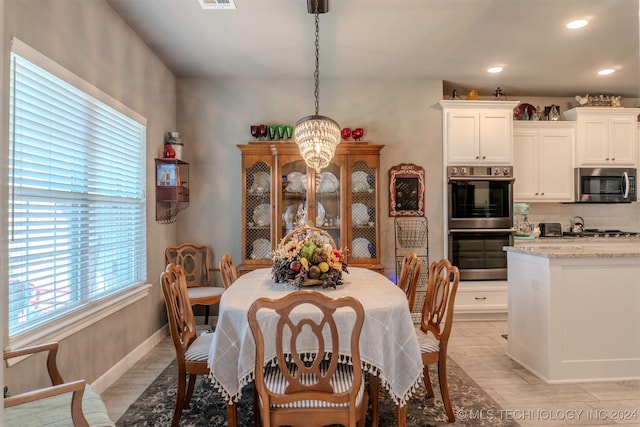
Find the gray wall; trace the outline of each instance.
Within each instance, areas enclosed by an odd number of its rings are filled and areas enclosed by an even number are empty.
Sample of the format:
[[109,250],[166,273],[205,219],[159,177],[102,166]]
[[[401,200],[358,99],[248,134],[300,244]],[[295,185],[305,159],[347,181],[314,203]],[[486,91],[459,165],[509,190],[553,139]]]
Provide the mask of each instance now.
[[[104,0],[9,0],[4,3],[2,58],[3,73],[2,86],[2,105],[8,105],[8,80],[10,41],[13,35],[147,118],[147,168],[148,180],[147,197],[148,220],[148,283],[153,284],[150,296],[62,341],[58,358],[61,371],[66,379],[84,378],[91,382],[104,373],[154,333],[166,325],[166,315],[158,277],[164,266],[164,247],[175,242],[175,226],[158,225],[155,221],[155,184],[154,159],[162,150],[164,132],[175,128],[176,84],[175,77]],[[15,393],[25,388],[42,372],[42,364],[33,369],[33,357],[4,372],[6,383]],[[7,131],[8,113],[6,109],[2,115],[3,133],[0,151],[4,164],[7,158]],[[2,288],[6,290],[6,274],[1,275]],[[2,182],[6,182],[6,168],[2,168]],[[6,272],[6,261],[3,256],[2,272]],[[6,292],[3,293],[2,306],[6,306]],[[115,160],[127,153],[114,153]],[[6,186],[2,186],[2,194],[6,196]],[[6,217],[2,224],[6,228]]]
[[[178,241],[199,241],[212,246],[216,263],[226,251],[240,262],[241,229],[240,215],[241,203],[241,154],[236,145],[246,143],[252,139],[248,129],[251,124],[266,123],[294,124],[299,118],[314,113],[313,80],[239,80],[179,79],[178,84],[177,124],[185,139],[185,160],[191,163],[190,207],[178,215]],[[424,167],[426,174],[426,213],[431,225],[429,238],[436,243],[432,245],[432,258],[442,256],[442,218],[442,150],[441,111],[437,103],[442,97],[442,81],[388,79],[384,80],[322,80],[320,94],[320,114],[328,115],[344,127],[363,127],[365,131],[364,141],[385,145],[381,155],[381,202],[382,260],[387,275],[394,277],[394,240],[393,219],[388,217],[388,172],[391,166],[401,163],[414,163]]]
[[[241,156],[236,144],[244,144],[251,140],[249,129],[250,124],[275,123],[292,124],[301,117],[313,113],[313,82],[309,80],[184,79],[178,79],[177,127],[184,135],[186,160],[191,163],[191,202],[189,208],[178,215],[178,242],[197,241],[211,245],[216,262],[228,251],[239,263],[241,251],[241,170]],[[442,136],[441,111],[437,103],[443,96],[442,81],[406,80],[321,80],[320,113],[335,119],[343,127],[365,127],[365,141],[385,145],[381,155],[382,262],[387,276],[395,277],[395,251],[393,219],[388,216],[388,171],[391,166],[404,162],[415,163],[426,169],[426,215],[429,220],[429,253],[431,261],[443,256],[444,238],[442,205],[445,201],[442,184]],[[589,226],[640,230],[640,203],[617,205],[537,204],[532,206],[531,221],[560,221],[566,224],[573,215],[583,215]],[[512,95],[508,98],[542,106],[556,104],[564,111],[577,104],[573,98],[543,98]],[[636,100],[624,99],[625,106],[631,107]]]

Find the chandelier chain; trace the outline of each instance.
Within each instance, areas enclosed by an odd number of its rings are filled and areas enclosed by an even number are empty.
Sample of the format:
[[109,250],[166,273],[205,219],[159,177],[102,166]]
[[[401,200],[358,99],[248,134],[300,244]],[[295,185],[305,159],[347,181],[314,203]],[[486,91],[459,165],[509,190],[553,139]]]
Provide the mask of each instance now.
[[315,70],[314,74],[315,86],[314,94],[315,98],[315,114],[318,115],[319,113],[319,4],[319,0],[315,0]]
[[319,4],[319,0],[315,0],[315,9],[313,12],[315,16],[315,66],[314,79],[315,87],[314,91],[315,99],[315,115],[306,116],[299,120],[296,124],[293,131],[293,136],[301,155],[307,166],[313,168],[319,173],[324,168],[328,166],[335,153],[336,148],[340,141],[341,134],[339,125],[331,118],[319,115],[319,15],[320,11]]

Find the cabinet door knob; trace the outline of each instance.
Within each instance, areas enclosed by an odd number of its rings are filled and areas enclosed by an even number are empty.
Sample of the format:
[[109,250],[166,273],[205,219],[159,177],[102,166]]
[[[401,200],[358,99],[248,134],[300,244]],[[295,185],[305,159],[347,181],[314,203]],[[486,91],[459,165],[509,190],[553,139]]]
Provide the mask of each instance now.
[[611,159],[607,158],[604,160],[608,161]]
[[540,193],[536,192],[535,195],[538,196],[539,194]]
[[480,157],[478,156],[474,157],[477,159],[475,160],[479,160]]
[[544,196],[545,193],[541,193],[541,196]]
[[615,158],[611,158],[611,161],[615,161]]
[[482,156],[482,159],[485,160],[486,158],[486,156]]

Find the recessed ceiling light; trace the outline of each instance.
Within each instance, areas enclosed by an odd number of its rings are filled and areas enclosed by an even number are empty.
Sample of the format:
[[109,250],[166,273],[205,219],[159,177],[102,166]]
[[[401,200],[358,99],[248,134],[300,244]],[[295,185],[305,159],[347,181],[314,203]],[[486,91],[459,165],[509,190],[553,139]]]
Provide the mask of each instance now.
[[491,67],[486,70],[490,73],[499,73],[503,71],[503,67],[499,66],[494,66],[496,67]]
[[598,71],[598,74],[601,75],[607,75],[612,74],[616,71],[613,69],[605,69]]
[[576,20],[573,20],[566,24],[567,29],[578,29],[584,27],[588,25],[589,21],[585,19],[580,19]]
[[234,0],[199,0],[200,4],[203,9],[236,9],[235,5]]

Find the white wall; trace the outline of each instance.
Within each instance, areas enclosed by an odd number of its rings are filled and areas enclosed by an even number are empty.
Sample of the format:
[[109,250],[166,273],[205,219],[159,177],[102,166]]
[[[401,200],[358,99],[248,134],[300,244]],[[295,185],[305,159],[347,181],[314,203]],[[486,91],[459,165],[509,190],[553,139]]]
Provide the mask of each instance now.
[[[150,296],[62,341],[58,358],[61,371],[65,379],[84,378],[91,383],[118,362],[166,323],[166,314],[158,277],[164,268],[164,247],[175,242],[175,226],[162,226],[155,222],[155,183],[154,158],[162,150],[165,131],[175,128],[176,78],[104,0],[25,0],[4,2],[4,15],[2,19],[2,105],[8,105],[8,80],[10,41],[13,35],[147,118],[147,170],[148,178],[147,195],[148,266],[147,273],[148,282],[154,284]],[[6,382],[15,394],[42,373],[42,366],[33,367],[31,358],[4,372]],[[8,111],[2,111],[2,137],[0,141],[0,155],[3,164],[0,180],[2,199],[6,201],[7,187],[7,173],[5,165],[8,154],[7,137]],[[3,252],[0,282],[3,290],[7,287],[6,262]],[[2,245],[6,244],[6,217],[2,217]],[[114,162],[127,153],[113,153]],[[6,294],[3,292],[0,306],[6,307]]]
[[[177,127],[185,137],[185,160],[190,162],[190,206],[178,215],[178,242],[196,241],[212,245],[216,262],[228,251],[236,260],[240,260],[241,228],[240,211],[241,207],[241,156],[236,144],[245,144],[253,139],[248,131],[251,124],[268,123],[294,124],[298,119],[314,112],[313,83],[312,79],[290,80],[190,79],[178,79]],[[365,131],[364,141],[386,145],[381,154],[381,189],[382,259],[387,275],[395,276],[395,253],[393,219],[388,217],[388,175],[390,167],[400,163],[416,163],[426,170],[426,214],[430,222],[431,259],[442,256],[442,150],[441,111],[437,103],[442,97],[442,81],[390,80],[322,80],[320,87],[320,113],[334,119],[343,127],[363,127]]]

